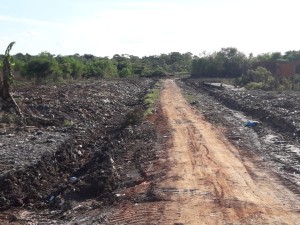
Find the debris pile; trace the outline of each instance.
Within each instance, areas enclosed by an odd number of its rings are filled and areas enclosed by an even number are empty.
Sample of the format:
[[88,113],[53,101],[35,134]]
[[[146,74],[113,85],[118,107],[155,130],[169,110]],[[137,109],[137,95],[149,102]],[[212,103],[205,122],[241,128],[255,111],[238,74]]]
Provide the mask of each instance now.
[[[18,117],[11,113],[0,114],[0,204],[0,209],[5,210],[11,207],[25,207],[31,209],[42,209],[51,208],[64,210],[71,207],[72,201],[94,197],[101,199],[112,195],[112,191],[117,187],[129,185],[145,180],[142,164],[156,156],[151,152],[153,141],[156,137],[153,125],[147,123],[137,126],[138,120],[132,120],[132,116],[140,118],[143,111],[143,97],[155,82],[149,79],[140,79],[138,80],[105,80],[82,83],[52,86],[24,87],[18,89],[14,94],[26,118],[27,127],[18,126]],[[137,176],[125,177],[130,169]],[[113,202],[113,197],[108,199]]]
[[236,110],[244,112],[248,115],[258,120],[263,121],[278,129],[278,131],[284,133],[288,132],[297,140],[300,136],[300,104],[297,103],[300,101],[300,93],[296,91],[291,91],[282,93],[262,91],[263,90],[249,90],[229,88],[219,89],[212,86],[203,85],[203,81],[192,79],[194,80],[186,80],[186,83],[200,90],[200,89],[208,93],[228,107]]

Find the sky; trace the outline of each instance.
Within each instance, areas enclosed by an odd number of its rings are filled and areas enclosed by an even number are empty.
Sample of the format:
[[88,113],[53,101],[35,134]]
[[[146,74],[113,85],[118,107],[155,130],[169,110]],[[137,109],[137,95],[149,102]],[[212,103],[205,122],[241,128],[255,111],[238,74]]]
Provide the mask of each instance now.
[[0,0],[0,53],[3,54],[8,44],[13,41],[17,42],[10,54],[20,53],[36,55],[44,51],[57,55],[92,54],[96,56],[111,57],[115,54],[126,54],[140,56],[159,55],[163,53],[178,52],[184,53],[189,52],[198,55],[204,52],[211,53],[226,47],[235,47],[246,54],[252,53],[255,55],[270,52],[285,52],[291,50],[300,50],[300,33],[299,24],[300,0],[294,0],[147,0]]

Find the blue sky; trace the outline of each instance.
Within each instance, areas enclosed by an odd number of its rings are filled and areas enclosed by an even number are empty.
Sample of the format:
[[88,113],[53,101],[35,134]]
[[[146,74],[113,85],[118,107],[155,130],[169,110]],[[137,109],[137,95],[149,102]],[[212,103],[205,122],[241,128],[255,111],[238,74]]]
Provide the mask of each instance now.
[[46,50],[53,54],[67,55],[76,53],[83,54],[93,54],[97,56],[112,56],[116,54],[128,54],[140,56],[174,52],[191,52],[196,55],[204,51],[211,52],[219,50],[223,47],[236,47],[242,52],[255,54],[278,51],[283,52],[290,50],[300,50],[300,40],[299,19],[300,1],[296,0],[174,0],[57,0],[0,0],[0,52],[4,52],[7,45],[12,41],[16,41],[12,54],[20,52],[34,55]]

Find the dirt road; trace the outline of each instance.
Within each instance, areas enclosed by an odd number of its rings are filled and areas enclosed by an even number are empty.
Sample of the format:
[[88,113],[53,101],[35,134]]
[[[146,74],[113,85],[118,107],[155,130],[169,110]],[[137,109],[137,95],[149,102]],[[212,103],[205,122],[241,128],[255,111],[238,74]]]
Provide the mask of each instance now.
[[165,82],[165,88],[162,93],[161,102],[164,112],[173,130],[173,145],[169,153],[169,160],[172,165],[168,175],[168,179],[158,186],[162,188],[172,188],[179,191],[171,195],[171,201],[166,203],[165,212],[165,217],[166,224],[182,223],[185,224],[222,224],[226,223],[259,224],[295,224],[300,223],[300,214],[295,210],[299,203],[293,194],[276,182],[276,178],[267,173],[258,169],[250,162],[242,162],[240,155],[239,150],[235,148],[226,140],[222,134],[222,130],[218,130],[208,123],[189,106],[184,99],[179,89],[171,79]]
[[251,158],[243,157],[243,151],[236,148],[227,141],[223,134],[224,130],[211,125],[186,102],[179,88],[173,80],[166,80],[161,96],[161,104],[164,116],[167,118],[169,126],[172,131],[172,143],[168,150],[168,156],[169,170],[165,179],[155,185],[153,192],[160,197],[160,201],[137,204],[133,207],[127,206],[120,214],[116,213],[114,223],[117,224],[126,217],[128,224],[169,224],[173,225],[202,224],[300,224],[300,204],[299,197],[284,187],[272,173],[263,169],[256,163],[251,162]]

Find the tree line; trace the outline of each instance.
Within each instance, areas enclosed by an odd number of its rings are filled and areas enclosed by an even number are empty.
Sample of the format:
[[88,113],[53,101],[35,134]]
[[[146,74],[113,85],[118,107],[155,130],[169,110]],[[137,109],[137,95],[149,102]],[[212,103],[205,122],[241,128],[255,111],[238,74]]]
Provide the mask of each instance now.
[[[32,55],[19,53],[11,57],[14,73],[20,74],[24,78],[37,83],[44,83],[93,78],[114,78],[147,77],[162,77],[177,74],[189,74],[193,77],[198,78],[235,78],[236,84],[253,88],[260,88],[268,90],[280,87],[281,84],[294,87],[300,86],[299,78],[288,80],[281,77],[277,77],[265,68],[256,68],[253,66],[259,62],[277,61],[284,62],[290,62],[300,60],[300,51],[288,51],[283,54],[279,52],[267,53],[261,54],[254,57],[252,54],[247,55],[235,48],[230,47],[208,54],[205,52],[197,56],[189,52],[186,53],[172,52],[168,54],[140,57],[126,54],[121,55],[117,54],[111,58],[105,57],[99,57],[89,54],[81,55],[77,54],[65,56],[59,55],[53,55],[48,52],[43,52],[37,55]],[[296,69],[296,73],[300,74],[300,65]],[[1,63],[5,55],[0,55]]]
[[[253,65],[257,64],[258,62],[273,61],[281,61],[290,62],[300,60],[300,51],[288,51],[284,54],[277,52],[260,54],[255,57],[251,54],[248,56],[234,48],[230,47],[231,48],[222,48],[220,51],[209,54],[203,53],[201,56],[193,58],[191,72],[192,76],[197,77],[210,77],[235,78],[247,73],[249,69],[253,69]],[[296,72],[300,74],[300,67],[296,67]]]
[[[285,77],[275,72],[277,65],[289,62],[294,62],[300,60],[300,51],[288,51],[284,54],[277,52],[260,54],[255,57],[251,54],[248,56],[234,48],[222,48],[220,51],[209,54],[205,54],[205,52],[200,56],[192,58],[191,75],[196,78],[234,78],[234,85],[244,86],[248,89],[252,89],[275,90],[279,91],[288,90],[300,90],[300,66],[296,66],[295,70],[296,76],[289,77]],[[269,67],[265,65],[272,65],[272,72]]]
[[[145,77],[158,77],[176,73],[189,73],[192,62],[192,53],[186,53],[182,54],[178,52],[174,52],[167,54],[163,54],[156,56],[139,57],[125,54],[121,55],[116,54],[112,58],[104,57],[99,57],[89,54],[81,55],[77,54],[65,56],[59,55],[53,55],[48,52],[43,52],[37,55],[32,55],[19,53],[13,56],[12,55],[14,72],[29,80],[39,83],[56,82],[73,79],[73,80],[91,78]],[[5,55],[0,55],[1,61],[2,61]]]

